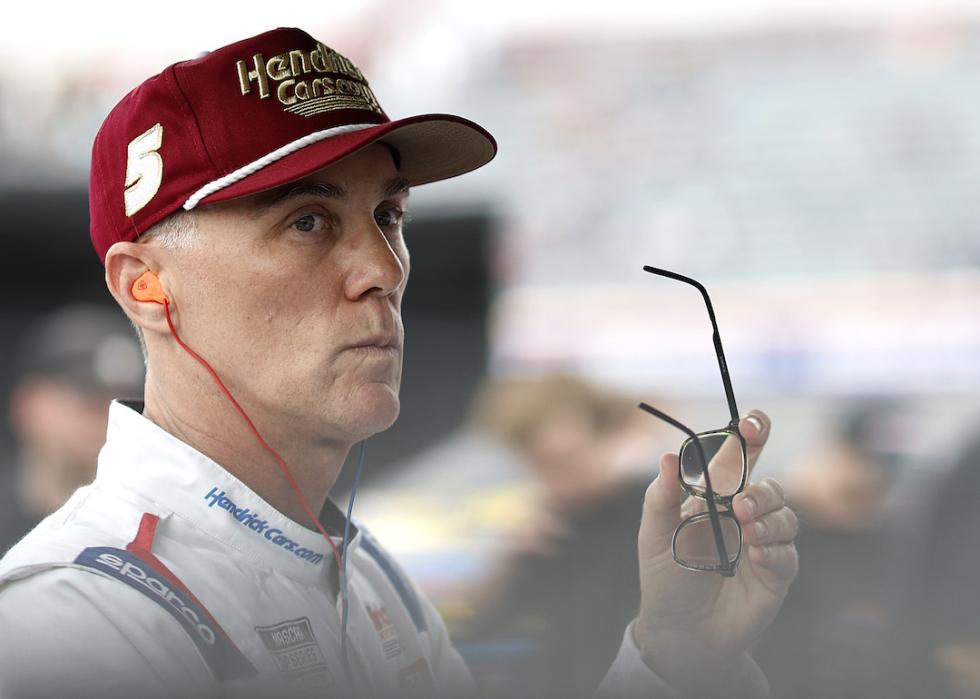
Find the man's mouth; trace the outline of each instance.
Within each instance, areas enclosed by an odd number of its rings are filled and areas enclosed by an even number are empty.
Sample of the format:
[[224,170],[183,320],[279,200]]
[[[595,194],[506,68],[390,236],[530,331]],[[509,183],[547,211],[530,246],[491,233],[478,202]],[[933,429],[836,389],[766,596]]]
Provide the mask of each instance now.
[[363,339],[349,346],[346,350],[370,354],[375,352],[380,356],[385,355],[398,356],[401,352],[401,341],[397,336],[391,335],[374,335]]

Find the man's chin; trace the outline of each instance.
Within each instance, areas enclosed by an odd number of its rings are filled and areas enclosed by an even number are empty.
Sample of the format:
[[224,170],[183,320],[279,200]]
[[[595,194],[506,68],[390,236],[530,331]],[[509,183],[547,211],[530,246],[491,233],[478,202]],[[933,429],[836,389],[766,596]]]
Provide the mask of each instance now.
[[400,409],[400,402],[397,390],[389,385],[380,383],[373,383],[361,386],[352,398],[346,417],[349,430],[359,440],[386,430],[392,426],[398,417]]

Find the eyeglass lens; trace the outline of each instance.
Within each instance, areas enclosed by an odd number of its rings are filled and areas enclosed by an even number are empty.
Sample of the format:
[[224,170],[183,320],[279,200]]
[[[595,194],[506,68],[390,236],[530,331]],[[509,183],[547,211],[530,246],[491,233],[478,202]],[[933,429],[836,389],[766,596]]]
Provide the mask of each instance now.
[[[713,490],[718,497],[729,498],[736,494],[743,486],[745,473],[745,456],[741,441],[735,434],[727,430],[699,434],[699,438],[709,470]],[[681,478],[687,491],[702,498],[705,494],[704,477],[700,457],[693,441],[689,439],[683,443],[679,454]]]
[[[719,552],[708,513],[700,513],[684,521],[677,530],[674,536],[674,556],[682,565],[702,570],[713,570],[719,567]],[[737,522],[730,512],[719,512],[719,522],[729,563],[733,564],[739,559],[741,544],[741,532]]]

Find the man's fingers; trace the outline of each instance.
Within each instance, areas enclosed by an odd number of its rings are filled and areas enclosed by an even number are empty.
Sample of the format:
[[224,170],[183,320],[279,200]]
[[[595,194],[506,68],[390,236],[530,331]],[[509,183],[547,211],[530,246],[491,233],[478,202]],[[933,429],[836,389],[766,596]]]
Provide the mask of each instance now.
[[647,488],[644,501],[642,518],[639,536],[639,544],[641,556],[652,557],[670,548],[671,539],[680,519],[681,490],[678,473],[678,456],[672,452],[662,455],[660,462],[660,474]]
[[[736,436],[730,435],[710,458],[709,469],[714,490],[722,494],[730,494],[736,490],[740,484],[739,479],[742,467],[741,456],[741,445]],[[739,421],[739,431],[745,441],[747,480],[768,438],[770,425],[769,418],[761,411],[753,410]],[[694,447],[688,447],[684,456],[686,473],[694,475],[693,482],[703,484]]]
[[[710,459],[709,468],[713,487],[716,492],[724,494],[730,494],[737,490],[740,484],[739,480],[742,472],[741,445],[736,436],[729,435]],[[699,471],[697,481],[699,485],[703,484],[704,480]],[[694,453],[685,455],[686,460],[692,459]]]
[[743,534],[747,542],[756,546],[787,543],[792,542],[799,533],[799,523],[796,514],[786,506],[781,509],[767,514],[756,519],[752,522],[743,526]]
[[771,428],[771,419],[761,410],[753,409],[739,421],[739,430],[746,442],[747,456],[747,467],[750,475],[769,436]]
[[733,509],[738,520],[744,525],[759,517],[782,508],[786,502],[782,487],[776,479],[770,477],[748,486],[734,498]]
[[774,591],[780,591],[785,592],[785,587],[797,574],[799,565],[798,556],[795,545],[789,543],[785,544],[774,544],[763,546],[748,546],[748,555],[751,562],[763,576],[768,587]]

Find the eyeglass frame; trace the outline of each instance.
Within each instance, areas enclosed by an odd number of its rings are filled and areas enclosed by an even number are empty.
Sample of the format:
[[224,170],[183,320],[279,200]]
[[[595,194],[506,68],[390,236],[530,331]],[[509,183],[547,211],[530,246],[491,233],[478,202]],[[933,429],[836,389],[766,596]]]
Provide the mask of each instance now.
[[[681,560],[677,553],[677,537],[681,530],[691,522],[703,518],[704,513],[697,513],[684,519],[675,530],[672,539],[672,556],[677,564],[689,570],[718,572],[725,577],[733,577],[740,560],[743,540],[742,528],[731,509],[734,497],[745,488],[748,475],[747,450],[744,437],[738,429],[739,415],[713,306],[706,288],[697,280],[671,271],[644,265],[644,271],[686,283],[698,289],[705,303],[713,331],[712,337],[731,418],[729,424],[724,428],[698,434],[679,421],[644,402],[637,406],[688,435],[679,452],[679,479],[682,486],[689,495],[705,501],[719,556],[719,566],[698,567]],[[712,488],[707,459],[699,436],[727,433],[738,438],[742,456],[742,468],[739,486],[729,495],[720,495]],[[694,444],[704,479],[704,492],[700,492],[685,481],[681,457],[689,442]],[[721,530],[721,516],[729,517],[735,522],[738,533],[738,550],[734,558],[730,560]],[[719,513],[718,505],[723,505],[730,508]]]

